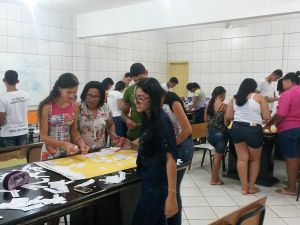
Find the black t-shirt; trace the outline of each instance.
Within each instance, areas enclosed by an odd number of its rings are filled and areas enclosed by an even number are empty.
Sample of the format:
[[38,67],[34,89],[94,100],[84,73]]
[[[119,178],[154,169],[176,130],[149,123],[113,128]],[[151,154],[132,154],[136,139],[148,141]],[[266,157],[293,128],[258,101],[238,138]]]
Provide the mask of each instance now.
[[172,108],[172,104],[177,101],[182,105],[183,109],[185,109],[183,103],[181,99],[176,93],[172,92],[167,92],[167,93],[164,100],[163,104],[169,105],[170,110],[173,112]]

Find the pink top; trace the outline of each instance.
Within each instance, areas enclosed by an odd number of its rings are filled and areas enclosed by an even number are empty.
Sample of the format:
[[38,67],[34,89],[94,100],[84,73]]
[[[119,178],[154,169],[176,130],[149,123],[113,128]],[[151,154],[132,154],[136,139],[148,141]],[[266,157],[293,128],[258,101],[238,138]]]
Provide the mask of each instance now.
[[277,115],[284,117],[284,118],[281,122],[276,125],[279,133],[280,132],[294,128],[300,128],[300,86],[298,85],[297,85],[282,93],[279,99],[277,110]]

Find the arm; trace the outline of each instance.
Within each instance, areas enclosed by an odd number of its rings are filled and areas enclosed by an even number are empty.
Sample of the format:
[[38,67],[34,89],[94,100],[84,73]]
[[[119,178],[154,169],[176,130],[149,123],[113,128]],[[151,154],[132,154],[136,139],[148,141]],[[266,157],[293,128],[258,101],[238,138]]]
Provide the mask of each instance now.
[[170,153],[167,153],[167,159],[166,166],[168,185],[168,193],[167,198],[165,204],[165,214],[167,218],[168,218],[176,214],[178,210],[178,208],[176,196],[176,192],[177,174],[177,168],[176,163],[173,157]]
[[115,132],[115,125],[113,119],[112,121],[112,117],[111,117],[107,120],[106,127],[107,131],[109,136],[112,141],[114,141],[117,137],[116,133]]
[[194,96],[192,102],[192,106],[191,104],[188,108],[189,111],[193,109],[197,104],[200,100],[200,96]]
[[133,129],[137,126],[135,122],[130,119],[128,115],[129,115],[130,109],[130,105],[131,104],[127,103],[124,102],[122,109],[122,113],[121,115],[122,119],[126,124],[129,129]]
[[269,121],[271,117],[271,115],[267,102],[264,97],[263,97],[259,95],[255,95],[254,98],[256,100],[260,103],[261,106],[262,118],[264,121]]
[[81,153],[85,154],[88,153],[89,148],[84,141],[80,133],[79,132],[78,127],[78,123],[77,123],[79,116],[79,107],[78,102],[76,102],[72,105],[74,106],[75,117],[74,121],[70,127],[71,138],[73,142],[74,143],[75,143],[80,147]]
[[280,123],[284,118],[285,117],[275,114],[266,125],[265,128],[271,127],[273,125],[277,123]]
[[[229,127],[228,126],[230,125],[231,121],[226,118],[226,116],[224,116],[224,122],[225,126]],[[226,113],[228,107],[227,103],[226,105],[225,103],[222,111],[224,111]]]
[[208,118],[207,111],[208,106],[205,107],[204,118],[204,122],[208,122]]
[[4,125],[6,118],[6,113],[4,112],[0,112],[0,126]]
[[192,129],[188,119],[183,109],[181,104],[177,101],[175,101],[172,105],[172,110],[176,116],[180,125],[182,129],[182,131],[177,135],[176,140],[177,145],[183,142],[188,136],[192,134]]
[[234,118],[234,113],[233,106],[234,98],[232,98],[229,103],[229,104],[226,109],[225,114],[224,120],[225,119],[229,121],[232,121]]
[[117,102],[118,108],[122,111],[123,104],[123,100],[122,99],[118,99]]

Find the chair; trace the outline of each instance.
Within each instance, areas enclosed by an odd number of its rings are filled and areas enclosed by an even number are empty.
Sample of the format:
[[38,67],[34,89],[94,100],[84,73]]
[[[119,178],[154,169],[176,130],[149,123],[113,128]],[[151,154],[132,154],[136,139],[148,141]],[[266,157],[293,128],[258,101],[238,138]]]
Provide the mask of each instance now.
[[[203,166],[204,161],[206,154],[207,150],[209,152],[210,160],[210,165],[212,169],[212,163],[214,154],[211,153],[214,151],[214,147],[209,144],[206,139],[207,135],[207,131],[208,131],[207,127],[207,123],[200,123],[198,124],[192,124],[192,139],[197,141],[198,143],[198,138],[200,143],[199,144],[194,145],[194,150],[198,149],[202,149],[204,150],[201,162],[201,166]],[[206,143],[201,143],[204,141]]]
[[210,224],[208,225],[262,225],[264,220],[265,212],[266,197],[257,200],[225,216]]
[[39,124],[38,115],[37,111],[28,111],[27,114],[27,118],[29,130],[29,143],[34,143],[34,138],[37,138],[39,143],[40,139],[39,132]]

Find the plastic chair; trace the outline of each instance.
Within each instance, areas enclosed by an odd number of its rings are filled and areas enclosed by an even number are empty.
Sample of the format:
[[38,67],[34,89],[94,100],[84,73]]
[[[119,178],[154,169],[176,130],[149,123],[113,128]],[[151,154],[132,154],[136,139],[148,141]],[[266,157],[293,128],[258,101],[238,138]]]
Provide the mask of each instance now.
[[37,138],[39,143],[40,139],[39,130],[39,124],[38,115],[37,111],[28,111],[27,114],[27,118],[29,130],[29,143],[34,143],[34,138]]

